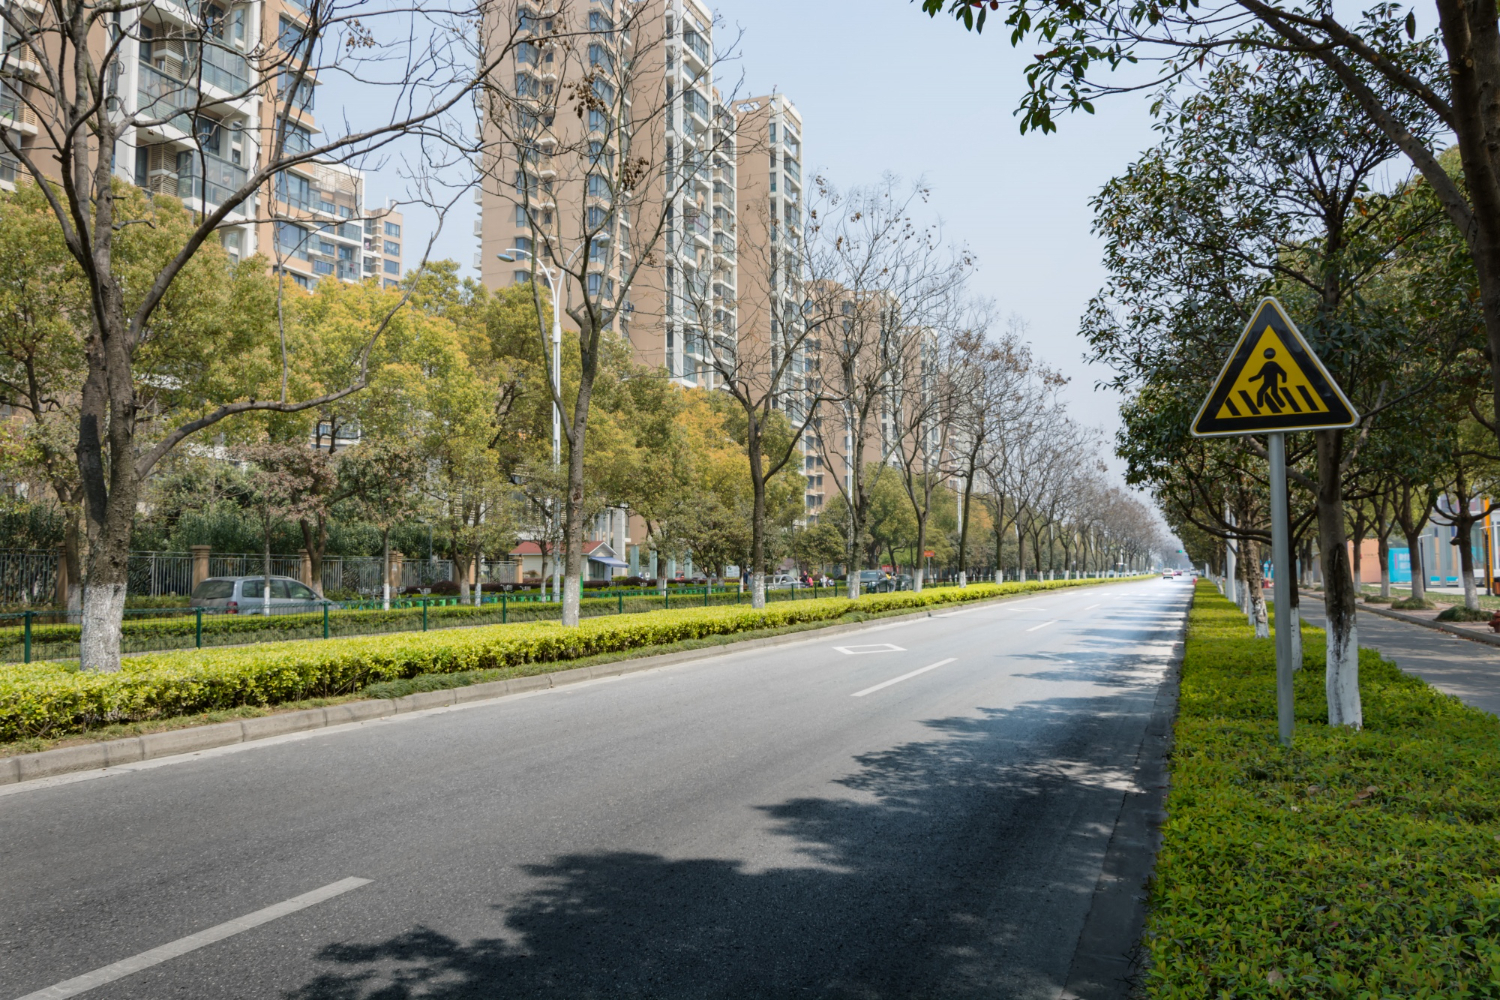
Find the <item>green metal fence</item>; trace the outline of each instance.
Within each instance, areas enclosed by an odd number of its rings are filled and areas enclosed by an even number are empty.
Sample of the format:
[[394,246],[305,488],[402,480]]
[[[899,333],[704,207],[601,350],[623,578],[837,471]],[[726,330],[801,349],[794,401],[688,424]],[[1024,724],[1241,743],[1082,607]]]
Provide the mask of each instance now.
[[[307,640],[561,619],[561,603],[533,594],[486,594],[479,606],[453,597],[395,598],[385,610],[381,601],[320,602],[272,608],[270,614],[253,611],[235,614],[204,608],[126,609],[121,650],[126,653],[218,647],[276,641]],[[26,663],[43,660],[76,660],[79,656],[79,616],[59,611],[40,610],[0,614],[0,663]],[[639,613],[669,608],[749,605],[751,595],[734,587],[672,587],[665,592],[637,589],[584,591],[580,610],[583,618]],[[767,591],[768,603],[842,595],[842,587],[797,588]]]

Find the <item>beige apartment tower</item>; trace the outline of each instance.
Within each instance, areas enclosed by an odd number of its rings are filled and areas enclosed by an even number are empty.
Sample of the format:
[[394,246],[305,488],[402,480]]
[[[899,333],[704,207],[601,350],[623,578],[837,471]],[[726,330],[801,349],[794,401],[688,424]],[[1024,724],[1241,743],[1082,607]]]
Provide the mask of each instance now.
[[[496,84],[480,130],[486,153],[476,265],[486,286],[496,288],[557,273],[560,264],[577,269],[577,255],[588,252],[587,294],[620,306],[613,330],[628,339],[639,364],[665,370],[684,385],[713,385],[709,349],[732,350],[736,330],[737,274],[735,255],[735,116],[713,88],[713,13],[695,0],[650,0],[628,5],[610,0],[566,0],[545,5],[522,2],[497,3],[486,31],[499,38],[514,25],[521,40]],[[625,159],[646,163],[640,187],[621,197],[615,165]],[[564,327],[573,326],[565,311],[583,291],[563,287]],[[578,87],[590,89],[597,101],[577,101]],[[623,278],[634,269],[636,277],[626,291]]]

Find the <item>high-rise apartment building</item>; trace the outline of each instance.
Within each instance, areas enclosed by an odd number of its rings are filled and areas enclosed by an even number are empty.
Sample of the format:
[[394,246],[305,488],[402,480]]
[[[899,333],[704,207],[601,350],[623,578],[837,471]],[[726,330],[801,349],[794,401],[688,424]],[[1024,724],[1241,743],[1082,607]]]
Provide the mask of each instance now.
[[[803,325],[804,221],[802,119],[791,99],[776,93],[736,102],[739,141],[737,181],[741,287],[738,336],[742,357],[763,366],[766,379],[779,368],[778,405],[796,425],[806,418],[810,395],[817,388],[817,333],[808,334]],[[807,480],[806,509],[811,522],[825,503],[823,459],[816,437],[817,426],[810,426],[801,444],[801,466]]]
[[[211,0],[189,4],[160,0],[120,12],[119,57],[112,65],[108,87],[122,117],[162,121],[123,130],[114,152],[114,174],[154,194],[172,195],[197,210],[212,211],[248,180],[251,170],[268,156],[279,113],[290,106],[285,145],[291,153],[312,149],[318,129],[312,114],[316,89],[315,73],[293,88],[287,71],[265,82],[251,59],[275,61],[302,44],[309,14],[302,0]],[[399,249],[394,264],[383,240],[367,259],[365,218],[385,214],[366,211],[365,178],[360,171],[336,164],[310,163],[290,168],[228,215],[218,234],[235,261],[260,252],[297,284],[308,288],[326,276],[356,282],[367,276],[398,277],[401,269]],[[45,107],[22,41],[0,21],[0,47],[14,73],[5,73],[0,95],[0,124],[30,148],[43,142],[30,101]],[[0,152],[0,188],[12,187],[24,173],[11,157]],[[44,8],[24,1],[11,3],[17,14],[35,21]],[[52,164],[49,154],[39,149],[38,163]]]
[[[651,0],[627,5],[609,0],[545,7],[523,2],[493,6],[491,35],[514,23],[524,38],[495,88],[506,95],[500,120],[492,109],[480,129],[488,154],[481,204],[479,268],[490,288],[531,280],[535,252],[541,280],[561,263],[573,267],[585,241],[589,246],[588,296],[621,297],[616,329],[629,340],[639,363],[667,370],[684,385],[713,385],[711,350],[732,351],[736,331],[737,281],[735,230],[736,118],[713,87],[712,12],[695,0]],[[617,201],[617,156],[646,164],[642,185]],[[623,277],[641,262],[630,290],[623,291]],[[577,101],[579,85],[596,99]]]

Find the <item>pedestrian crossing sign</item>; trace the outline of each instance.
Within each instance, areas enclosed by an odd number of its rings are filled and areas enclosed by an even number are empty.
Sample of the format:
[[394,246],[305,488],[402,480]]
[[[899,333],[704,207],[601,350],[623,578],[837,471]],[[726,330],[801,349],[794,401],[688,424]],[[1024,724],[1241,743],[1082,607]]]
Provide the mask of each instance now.
[[1261,301],[1193,422],[1192,435],[1202,437],[1326,429],[1355,426],[1358,414],[1275,299],[1269,296]]

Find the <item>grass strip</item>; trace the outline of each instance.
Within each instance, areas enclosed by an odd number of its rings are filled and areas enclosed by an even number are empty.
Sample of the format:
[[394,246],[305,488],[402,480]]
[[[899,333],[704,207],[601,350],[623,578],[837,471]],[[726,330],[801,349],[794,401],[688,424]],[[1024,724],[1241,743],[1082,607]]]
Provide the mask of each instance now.
[[1208,583],[1199,583],[1189,618],[1164,839],[1151,893],[1146,994],[1164,1000],[1231,997],[1500,998],[1500,720],[1434,689],[1368,649],[1359,651],[1364,729],[1328,728],[1323,684],[1324,632],[1304,627],[1304,668],[1296,675],[1297,733],[1292,749],[1276,742],[1274,639],[1256,640],[1244,616]]

